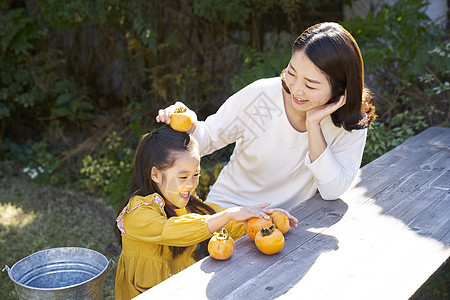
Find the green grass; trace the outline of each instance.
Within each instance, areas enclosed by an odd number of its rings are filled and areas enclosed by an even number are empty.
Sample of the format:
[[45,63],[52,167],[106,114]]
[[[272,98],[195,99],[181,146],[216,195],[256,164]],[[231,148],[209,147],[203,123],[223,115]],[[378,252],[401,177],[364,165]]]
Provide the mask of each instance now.
[[[115,221],[115,211],[99,199],[94,199],[81,193],[51,187],[35,185],[17,177],[8,178],[0,176],[0,266],[2,270],[6,264],[10,267],[19,260],[37,251],[51,248],[71,246],[89,248],[97,251],[117,262],[119,255],[109,249],[120,249],[113,230]],[[17,299],[14,285],[6,271],[0,274],[0,299]],[[108,268],[103,293],[103,299],[114,299],[114,282],[116,267],[116,263],[111,263]]]

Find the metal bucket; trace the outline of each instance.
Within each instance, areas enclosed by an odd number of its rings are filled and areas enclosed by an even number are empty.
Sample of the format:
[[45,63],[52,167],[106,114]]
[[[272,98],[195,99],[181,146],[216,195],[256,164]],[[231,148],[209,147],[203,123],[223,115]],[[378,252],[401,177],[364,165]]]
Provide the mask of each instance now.
[[19,299],[101,299],[106,275],[106,270],[110,261],[104,256],[98,252],[90,249],[75,247],[63,247],[39,251],[28,256],[15,263],[11,268],[5,266],[9,276],[14,283]]

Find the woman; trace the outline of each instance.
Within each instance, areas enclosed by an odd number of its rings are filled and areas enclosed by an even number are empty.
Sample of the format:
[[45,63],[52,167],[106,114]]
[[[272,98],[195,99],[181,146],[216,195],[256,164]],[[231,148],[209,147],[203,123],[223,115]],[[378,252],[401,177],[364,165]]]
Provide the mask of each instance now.
[[[231,96],[218,111],[202,122],[197,121],[194,113],[194,125],[188,130],[198,140],[202,155],[206,155],[231,143],[237,142],[230,161],[222,171],[207,197],[207,201],[226,207],[269,201],[277,207],[289,209],[313,196],[318,190],[322,198],[328,200],[336,199],[349,188],[360,166],[368,127],[375,118],[375,108],[370,102],[370,92],[364,87],[363,62],[359,48],[350,33],[337,23],[321,23],[307,29],[294,41],[292,58],[280,77],[258,80]],[[178,103],[160,111],[155,120],[168,123],[176,107],[185,104]]]

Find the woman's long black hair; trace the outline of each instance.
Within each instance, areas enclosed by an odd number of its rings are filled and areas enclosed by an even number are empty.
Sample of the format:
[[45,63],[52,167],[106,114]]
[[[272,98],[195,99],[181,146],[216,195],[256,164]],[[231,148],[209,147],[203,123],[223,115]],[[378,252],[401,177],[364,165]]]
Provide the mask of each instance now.
[[[365,88],[364,83],[364,73],[363,60],[358,45],[350,33],[337,23],[329,22],[314,25],[305,30],[295,41],[293,45],[293,54],[296,51],[303,51],[310,60],[321,70],[325,73],[329,80],[332,91],[332,97],[329,103],[338,101],[340,96],[347,90],[346,104],[330,115],[335,126],[342,127],[348,131],[355,129],[361,129],[369,127],[371,123],[376,117],[374,105],[371,102],[372,95],[369,89]],[[283,87],[288,94],[290,92],[282,76],[282,81]]]
[[[152,180],[151,175],[152,167],[156,167],[158,170],[163,171],[171,167],[175,162],[177,157],[177,153],[184,151],[199,151],[196,141],[192,139],[189,134],[177,131],[167,126],[164,126],[151,133],[145,134],[141,139],[136,152],[133,173],[128,196],[120,203],[118,214],[125,208],[131,198],[135,196],[140,196],[144,197],[152,194],[157,193],[164,198],[156,183]],[[215,210],[194,196],[191,196],[186,208],[191,212],[201,214],[214,214]],[[195,253],[195,259],[201,258],[207,254],[207,245],[208,239],[200,243]],[[187,247],[182,247],[169,246],[174,259],[185,251]],[[175,210],[168,204],[164,208],[167,218],[177,216]],[[120,232],[116,225],[116,233],[120,238]]]

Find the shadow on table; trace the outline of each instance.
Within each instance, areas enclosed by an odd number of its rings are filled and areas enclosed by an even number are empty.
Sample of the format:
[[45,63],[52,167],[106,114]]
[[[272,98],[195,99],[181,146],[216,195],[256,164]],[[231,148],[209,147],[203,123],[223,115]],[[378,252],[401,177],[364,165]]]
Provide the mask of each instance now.
[[278,253],[269,256],[259,252],[251,239],[247,235],[237,241],[235,252],[228,261],[218,261],[211,258],[204,260],[201,265],[201,269],[206,273],[214,273],[207,287],[206,294],[209,299],[272,299],[285,293],[301,280],[321,254],[325,252],[338,250],[338,240],[334,237],[320,233],[325,229],[338,222],[347,211],[348,205],[341,200],[325,201],[316,196],[300,205],[291,212],[299,221],[299,226],[290,230],[285,236],[286,241],[283,249]]

